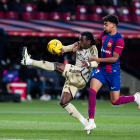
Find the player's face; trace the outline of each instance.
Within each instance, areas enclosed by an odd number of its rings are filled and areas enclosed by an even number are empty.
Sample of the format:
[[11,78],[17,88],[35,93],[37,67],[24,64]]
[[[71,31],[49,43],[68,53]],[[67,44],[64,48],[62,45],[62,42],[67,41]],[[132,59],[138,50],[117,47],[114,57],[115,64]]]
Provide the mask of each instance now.
[[87,40],[86,36],[82,36],[80,35],[79,39],[79,43],[80,47],[84,48],[85,49],[89,47],[90,45],[90,40]]
[[108,21],[105,21],[104,24],[104,30],[106,33],[110,33],[115,26],[115,24]]

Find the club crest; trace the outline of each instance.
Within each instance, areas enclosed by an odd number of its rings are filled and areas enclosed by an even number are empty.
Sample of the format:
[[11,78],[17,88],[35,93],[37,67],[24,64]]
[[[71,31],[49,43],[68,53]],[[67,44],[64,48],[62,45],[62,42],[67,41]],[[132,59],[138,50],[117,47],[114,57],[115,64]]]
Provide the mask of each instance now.
[[111,45],[113,44],[109,42],[107,45],[109,47],[113,46]]

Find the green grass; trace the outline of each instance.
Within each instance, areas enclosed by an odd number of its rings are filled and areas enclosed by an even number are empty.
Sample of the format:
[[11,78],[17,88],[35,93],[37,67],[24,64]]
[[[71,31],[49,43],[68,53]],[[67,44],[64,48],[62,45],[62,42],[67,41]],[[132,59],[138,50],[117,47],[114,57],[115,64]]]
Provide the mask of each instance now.
[[[117,106],[113,106],[109,101],[97,102],[95,120],[97,127],[94,131],[93,129],[91,135],[87,135],[85,131],[83,131],[83,127],[81,123],[75,119],[70,116],[59,104],[59,100],[54,100],[46,102],[44,101],[34,100],[30,102],[28,101],[18,103],[8,102],[0,103],[0,140],[13,139],[20,139],[51,140],[107,140],[140,140],[140,112],[137,108],[134,102],[128,104]],[[88,101],[83,101],[75,100],[72,102],[81,113],[84,117],[88,118]]]

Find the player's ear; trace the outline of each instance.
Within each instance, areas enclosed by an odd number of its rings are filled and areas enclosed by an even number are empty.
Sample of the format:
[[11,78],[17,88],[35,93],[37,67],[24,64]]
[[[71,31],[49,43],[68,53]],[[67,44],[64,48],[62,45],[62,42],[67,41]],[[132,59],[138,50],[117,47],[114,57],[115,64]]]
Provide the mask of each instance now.
[[91,44],[91,40],[88,40],[88,44],[90,45]]
[[113,22],[113,28],[117,27],[116,26],[115,22],[114,24]]

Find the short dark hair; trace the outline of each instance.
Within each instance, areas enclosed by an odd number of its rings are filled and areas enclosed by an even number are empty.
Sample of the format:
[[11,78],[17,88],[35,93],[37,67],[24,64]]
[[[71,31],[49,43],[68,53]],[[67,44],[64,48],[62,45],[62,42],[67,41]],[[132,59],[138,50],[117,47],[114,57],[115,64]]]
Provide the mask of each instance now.
[[86,36],[87,41],[88,40],[91,40],[91,45],[94,45],[95,43],[94,37],[92,33],[87,31],[84,32],[83,33],[82,31],[81,36]]
[[119,21],[118,17],[115,15],[108,15],[104,17],[103,16],[102,21],[108,21],[112,23],[115,23],[117,25]]

